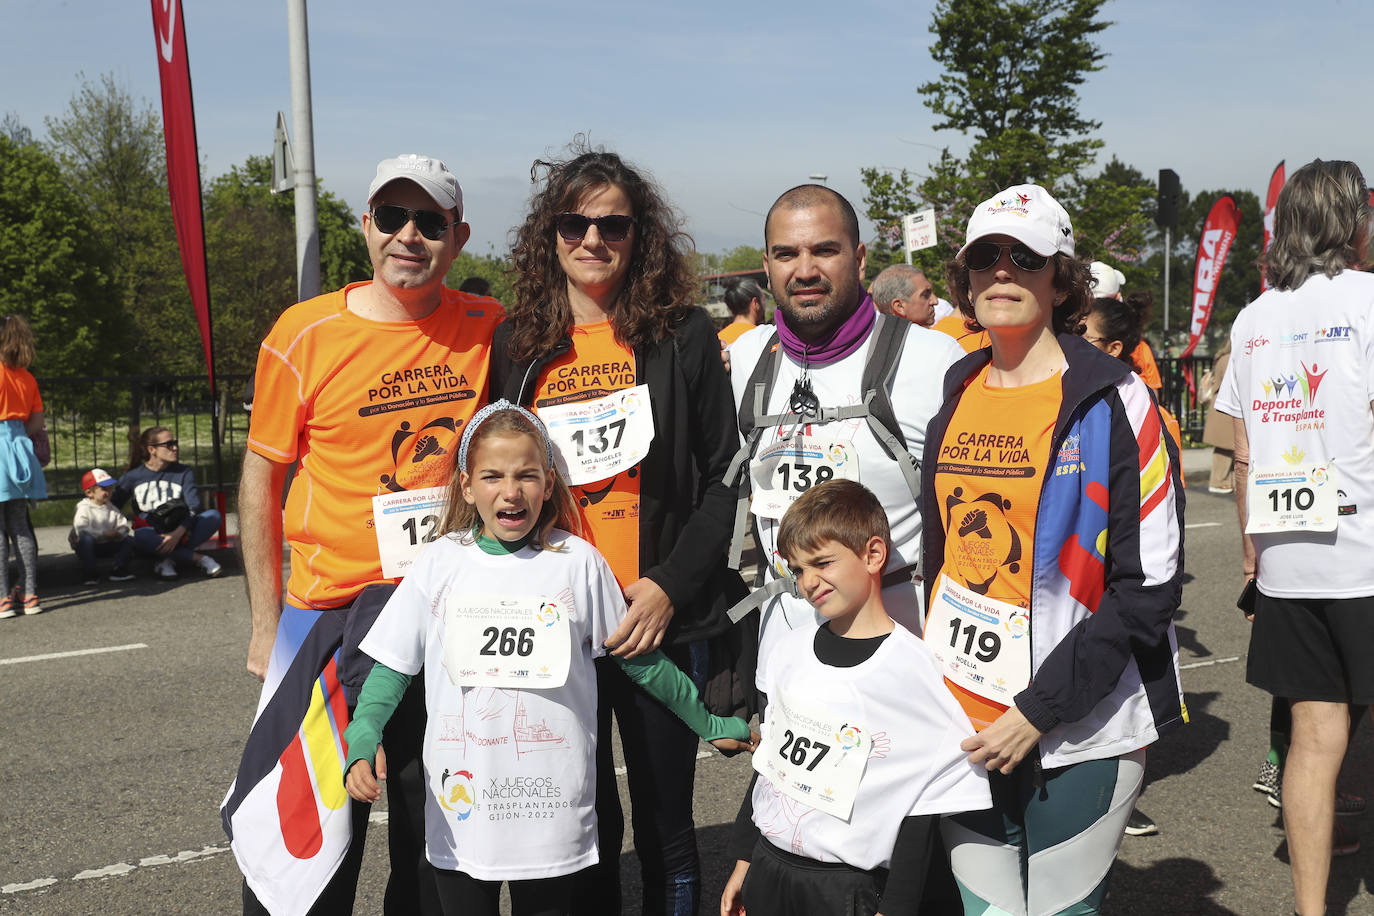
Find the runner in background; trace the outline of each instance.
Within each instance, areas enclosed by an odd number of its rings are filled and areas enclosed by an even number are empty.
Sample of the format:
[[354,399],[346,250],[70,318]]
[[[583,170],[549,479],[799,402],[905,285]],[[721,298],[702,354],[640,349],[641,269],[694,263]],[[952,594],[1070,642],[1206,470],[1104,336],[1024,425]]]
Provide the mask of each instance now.
[[1100,911],[1121,837],[1143,779],[1146,746],[1185,721],[1172,617],[1181,595],[1182,491],[1152,396],[1123,362],[1103,354],[1079,337],[1091,299],[1087,269],[1073,258],[1074,238],[1068,214],[1042,187],[1022,184],[977,205],[964,244],[947,268],[948,286],[963,316],[990,334],[991,347],[965,357],[946,375],[946,402],[927,431],[922,502],[933,510],[923,533],[928,606],[925,635],[951,689],[979,731],[962,748],[990,771],[994,810],[944,818],[944,834],[968,912],[1044,913]]
[[[738,575],[724,566],[734,499],[723,478],[738,443],[728,381],[712,321],[694,302],[698,287],[687,254],[690,242],[657,185],[614,153],[587,148],[578,140],[569,159],[534,163],[535,193],[514,245],[515,298],[493,344],[492,392],[535,411],[548,428],[563,472],[577,501],[584,535],[606,558],[630,605],[623,621],[607,641],[623,659],[659,648],[702,689],[716,665],[730,678],[716,647],[731,628],[724,611],[746,591]],[[600,848],[607,852],[575,899],[578,912],[600,916],[622,912],[618,858],[624,826],[611,750],[611,717],[614,710],[625,756],[636,847],[643,877],[642,914],[696,914],[701,880],[692,810],[697,736],[660,704],[641,693],[613,662],[597,662],[599,692],[597,817]],[[708,702],[714,712],[733,712],[728,699]]]
[[727,349],[740,336],[763,322],[765,314],[763,291],[757,282],[751,279],[745,278],[734,281],[725,289],[724,300],[732,315],[732,321],[719,331],[718,336]]
[[1274,237],[1264,259],[1269,289],[1240,313],[1231,329],[1232,355],[1217,401],[1217,409],[1235,419],[1235,494],[1243,535],[1242,572],[1256,587],[1246,680],[1289,702],[1292,720],[1281,798],[1298,914],[1324,913],[1335,826],[1336,780],[1348,743],[1352,706],[1374,702],[1374,667],[1367,662],[1374,643],[1374,568],[1368,563],[1374,542],[1374,278],[1361,270],[1370,255],[1372,218],[1365,178],[1353,162],[1315,160],[1291,175],[1276,205]]

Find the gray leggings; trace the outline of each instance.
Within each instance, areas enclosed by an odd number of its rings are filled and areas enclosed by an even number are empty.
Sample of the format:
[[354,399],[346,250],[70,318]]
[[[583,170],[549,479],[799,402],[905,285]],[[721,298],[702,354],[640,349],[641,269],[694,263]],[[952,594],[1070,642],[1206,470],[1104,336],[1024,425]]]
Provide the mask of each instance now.
[[9,544],[11,535],[16,542],[22,571],[22,596],[36,595],[36,538],[29,518],[27,500],[19,499],[0,503],[0,520],[3,524],[4,532],[0,537],[0,598],[10,593],[9,570]]

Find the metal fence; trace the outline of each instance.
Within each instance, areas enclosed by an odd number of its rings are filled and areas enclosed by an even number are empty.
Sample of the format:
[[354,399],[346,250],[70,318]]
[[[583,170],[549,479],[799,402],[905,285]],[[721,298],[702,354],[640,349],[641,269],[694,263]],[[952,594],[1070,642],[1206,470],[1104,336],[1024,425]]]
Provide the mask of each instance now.
[[[1200,442],[1207,414],[1207,406],[1199,403],[1203,374],[1212,367],[1214,359],[1209,356],[1194,356],[1185,358],[1161,358],[1157,360],[1163,384],[1160,402],[1178,419],[1184,438],[1196,444]],[[1189,379],[1193,382],[1190,388]]]
[[[180,461],[194,469],[199,488],[207,494],[219,487],[213,449],[213,413],[207,376],[119,376],[111,377],[38,377],[52,451],[52,461],[45,470],[50,500],[81,498],[80,477],[93,467],[101,467],[117,477],[128,467],[132,448],[141,430],[157,424],[171,429],[180,443]],[[216,378],[220,401],[222,486],[227,493],[235,490],[250,417],[241,400],[249,375],[221,375]]]

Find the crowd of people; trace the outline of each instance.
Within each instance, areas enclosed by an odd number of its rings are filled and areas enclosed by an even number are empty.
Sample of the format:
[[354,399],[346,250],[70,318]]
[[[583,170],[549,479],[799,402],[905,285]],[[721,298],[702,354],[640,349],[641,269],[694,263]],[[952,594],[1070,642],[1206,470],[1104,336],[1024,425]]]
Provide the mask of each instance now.
[[[867,257],[853,205],[824,185],[783,191],[762,222],[764,279],[730,284],[723,330],[698,307],[688,239],[661,187],[615,153],[574,144],[566,156],[535,161],[527,216],[512,233],[513,297],[502,306],[478,283],[451,290],[443,281],[470,234],[459,181],[440,159],[410,154],[379,163],[361,220],[373,276],[284,310],[261,347],[238,505],[252,620],[246,669],[264,683],[256,717],[220,813],[242,874],[243,913],[350,913],[372,802],[388,792],[386,913],[497,914],[504,883],[515,914],[831,914],[1101,912],[1123,835],[1156,829],[1138,809],[1148,747],[1187,721],[1173,620],[1182,598],[1184,507],[1178,423],[1158,402],[1159,375],[1142,335],[1151,304],[1108,265],[1076,258],[1072,217],[1044,187],[1019,184],[978,203],[945,270],[946,304],[922,270],[896,264],[865,284]],[[1370,647],[1367,496],[1374,479],[1374,279],[1365,273],[1373,224],[1363,178],[1351,163],[1315,162],[1294,174],[1279,200],[1266,294],[1242,312],[1212,379],[1217,455],[1210,490],[1237,498],[1253,634],[1247,678],[1275,696],[1275,717],[1289,716],[1278,758],[1298,913],[1323,913],[1338,771],[1351,725],[1374,698],[1361,650]],[[202,504],[171,429],[145,429],[124,476],[87,472],[71,540],[89,579],[104,556],[121,582],[140,553],[167,579],[181,566],[221,572],[200,546],[222,521]],[[698,741],[752,755],[754,773],[730,837],[733,872],[720,899],[704,900],[692,804]],[[8,320],[0,331],[3,524],[18,539],[43,474],[33,444],[43,405]],[[613,727],[623,747],[642,899],[623,901],[618,860],[625,826],[611,753]],[[38,607],[29,560],[0,617]],[[752,543],[758,572],[748,584],[739,571]]]

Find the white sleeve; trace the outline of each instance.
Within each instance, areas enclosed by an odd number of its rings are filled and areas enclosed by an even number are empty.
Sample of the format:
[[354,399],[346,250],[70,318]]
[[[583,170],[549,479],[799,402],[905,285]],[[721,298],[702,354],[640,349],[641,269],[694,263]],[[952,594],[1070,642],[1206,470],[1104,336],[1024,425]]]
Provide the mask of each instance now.
[[967,752],[961,750],[960,743],[975,732],[960,709],[957,716],[964,720],[961,724],[952,715],[939,739],[927,744],[923,752],[929,759],[928,775],[908,815],[946,814],[985,809],[992,806],[987,771],[984,766],[971,763]]
[[416,675],[424,665],[430,615],[446,590],[442,589],[442,579],[435,576],[435,564],[432,558],[438,551],[448,546],[442,541],[435,541],[423,551],[411,571],[400,583],[360,644],[361,651],[390,668],[407,675]]
[[1239,392],[1238,371],[1240,364],[1248,358],[1243,347],[1237,347],[1238,330],[1233,324],[1232,333],[1232,349],[1226,372],[1219,385],[1214,407],[1219,412],[1235,418],[1243,418],[1242,403]]
[[595,548],[587,543],[586,548],[589,555],[585,568],[587,579],[583,592],[588,602],[587,614],[590,625],[592,657],[596,658],[608,654],[605,639],[617,628],[627,612],[627,606],[620,588],[606,560]]

